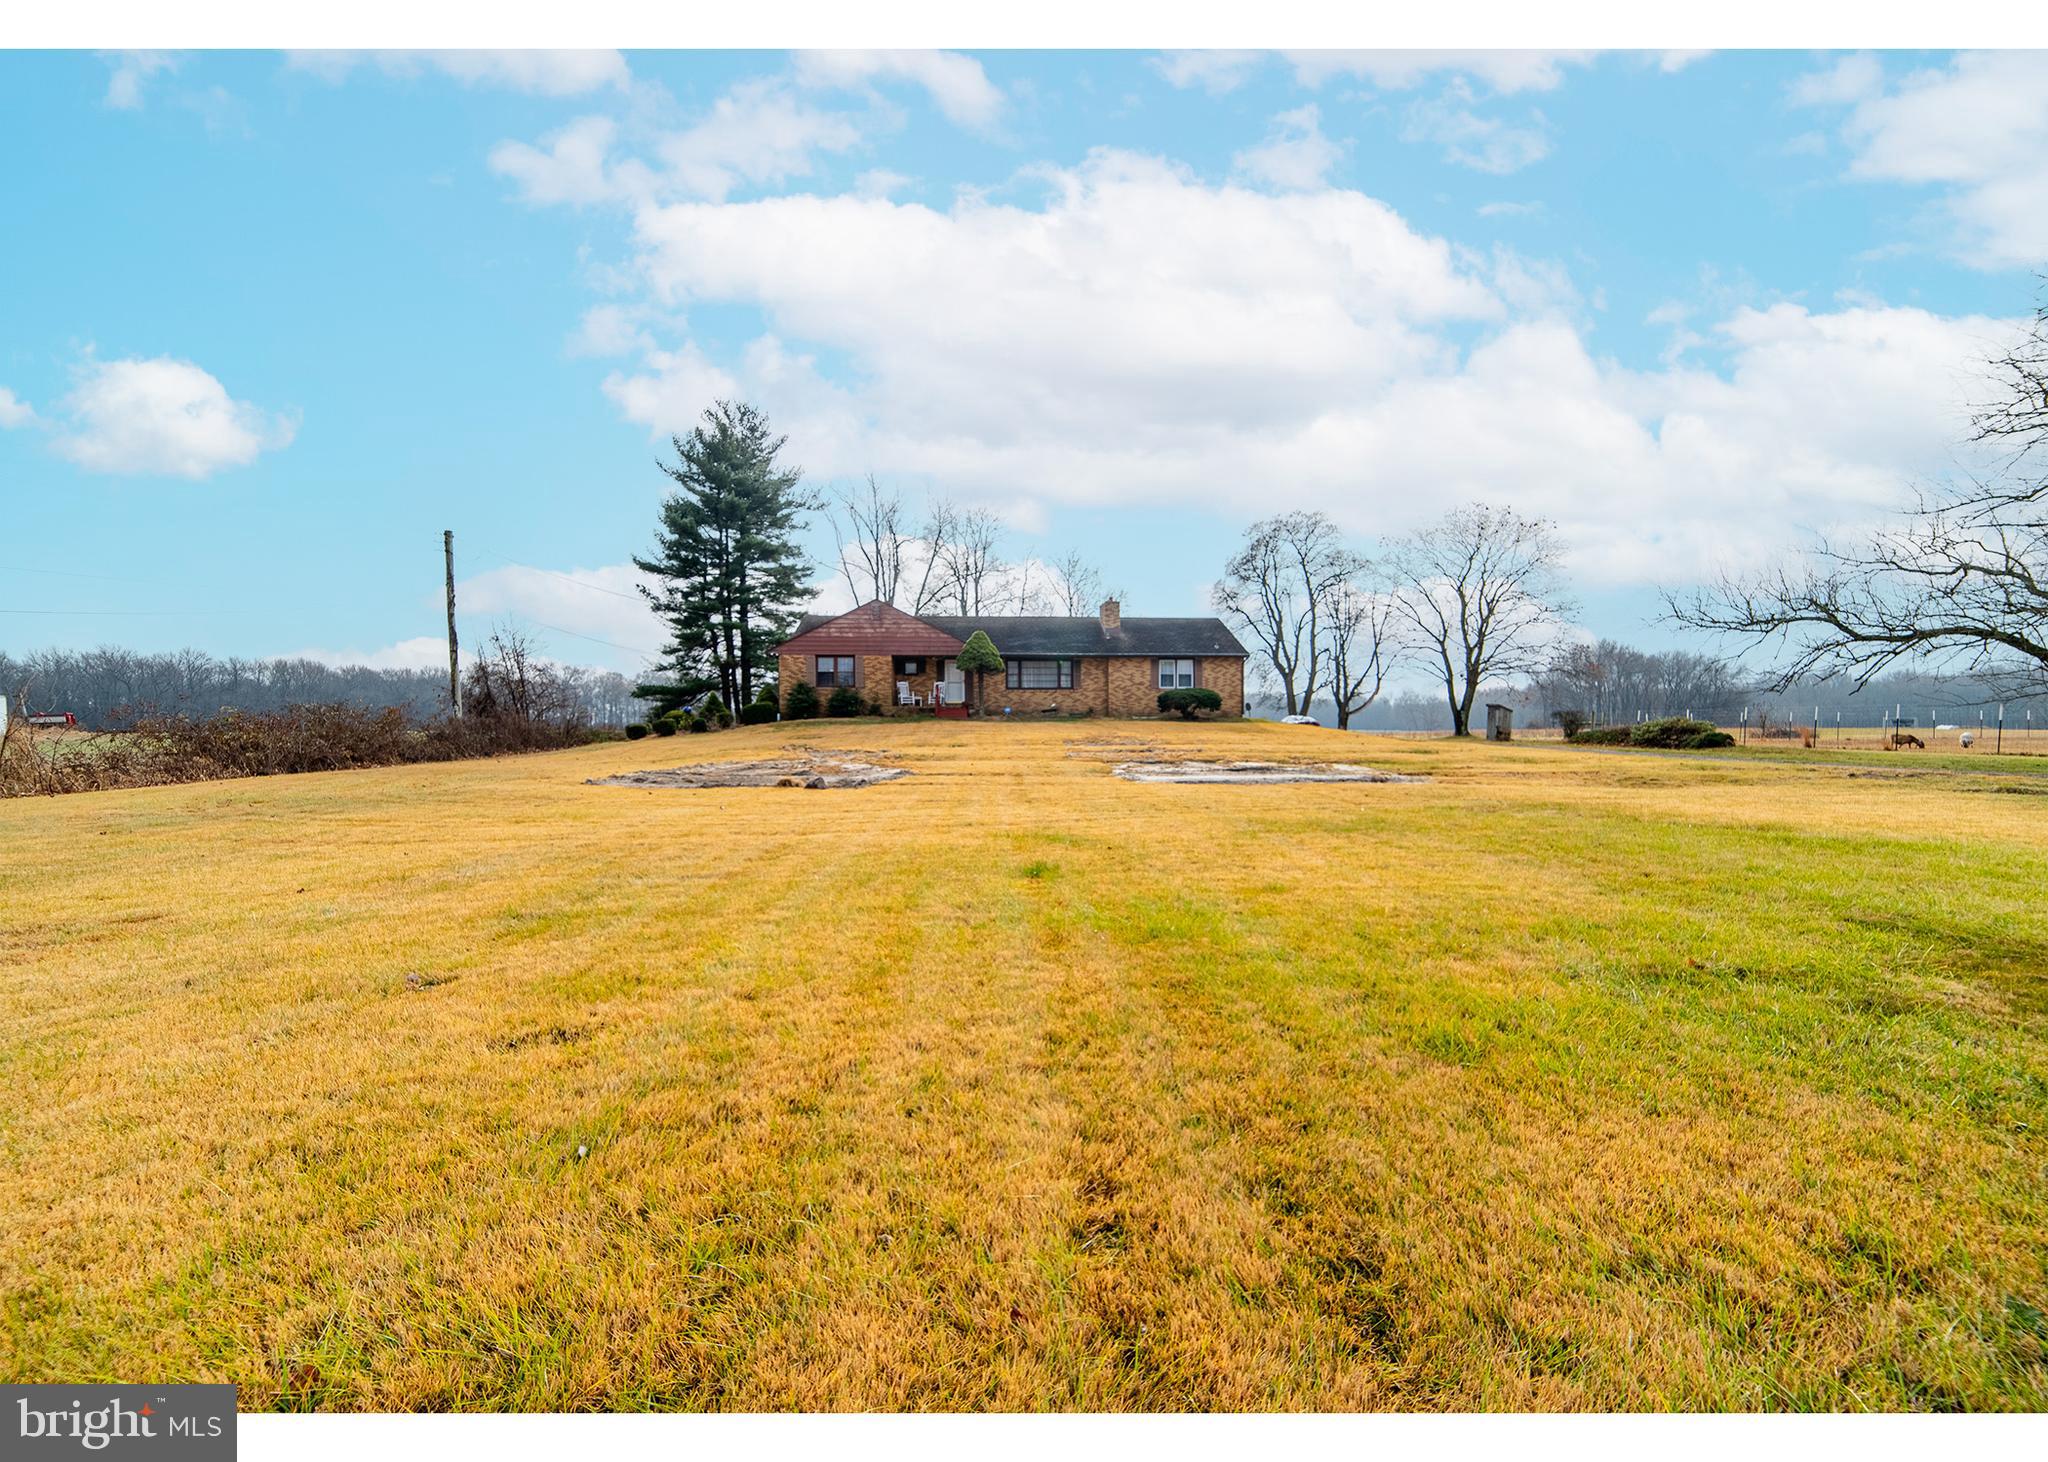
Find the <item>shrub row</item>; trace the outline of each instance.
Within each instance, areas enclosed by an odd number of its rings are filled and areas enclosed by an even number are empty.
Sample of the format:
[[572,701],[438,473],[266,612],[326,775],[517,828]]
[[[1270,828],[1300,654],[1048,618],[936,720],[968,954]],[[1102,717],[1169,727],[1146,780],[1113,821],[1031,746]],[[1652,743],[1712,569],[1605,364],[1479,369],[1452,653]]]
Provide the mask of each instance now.
[[1614,745],[1661,749],[1709,749],[1733,745],[1734,738],[1707,722],[1684,717],[1671,717],[1635,724],[1583,728],[1569,733],[1567,739],[1572,743],[1584,745]]
[[478,715],[414,724],[397,708],[370,710],[345,704],[312,704],[264,713],[229,711],[202,720],[183,716],[142,715],[124,732],[88,737],[48,738],[12,726],[0,748],[0,796],[52,794],[245,777],[456,760],[585,744],[596,735],[583,724],[552,724],[504,715]]

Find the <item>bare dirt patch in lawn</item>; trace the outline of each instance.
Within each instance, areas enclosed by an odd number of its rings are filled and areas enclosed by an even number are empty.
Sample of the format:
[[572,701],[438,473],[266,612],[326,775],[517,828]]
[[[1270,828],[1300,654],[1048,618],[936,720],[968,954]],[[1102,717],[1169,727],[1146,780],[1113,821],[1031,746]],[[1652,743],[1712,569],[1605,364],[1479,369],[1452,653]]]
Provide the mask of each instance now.
[[911,775],[908,770],[848,759],[807,757],[783,759],[700,764],[625,773],[609,777],[588,779],[588,785],[692,789],[759,787],[796,787],[818,789],[862,787]]
[[1266,761],[1181,761],[1130,761],[1115,766],[1115,775],[1128,781],[1157,783],[1269,784],[1292,782],[1413,783],[1428,779],[1382,771],[1362,765],[1343,763],[1286,763]]
[[1111,738],[1074,743],[1064,753],[1070,759],[1115,762],[1129,761],[1135,758],[1149,758],[1167,753],[1169,748],[1164,745],[1132,738]]

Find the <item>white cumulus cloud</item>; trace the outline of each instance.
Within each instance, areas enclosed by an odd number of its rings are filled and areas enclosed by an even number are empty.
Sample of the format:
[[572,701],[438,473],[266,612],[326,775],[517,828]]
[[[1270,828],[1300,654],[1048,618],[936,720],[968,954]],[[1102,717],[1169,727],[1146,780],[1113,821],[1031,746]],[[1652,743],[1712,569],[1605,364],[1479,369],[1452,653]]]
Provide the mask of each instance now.
[[1232,161],[1237,172],[1280,189],[1308,189],[1318,187],[1342,156],[1343,147],[1322,134],[1318,107],[1309,104],[1275,116],[1268,136],[1262,143],[1237,153]]
[[1228,94],[1242,84],[1265,57],[1265,53],[1253,50],[1169,50],[1153,60],[1153,66],[1168,82],[1178,88],[1200,87],[1212,95]]
[[19,398],[11,389],[0,387],[0,429],[10,429],[23,426],[35,420],[36,415],[29,403]]
[[336,82],[361,66],[370,64],[390,76],[409,77],[434,72],[471,86],[488,86],[553,97],[578,95],[606,88],[624,88],[631,78],[625,59],[617,50],[470,50],[295,51],[288,54],[288,65]]
[[143,105],[147,83],[157,72],[175,70],[182,59],[174,52],[154,50],[125,50],[103,54],[111,69],[104,102],[108,107],[121,110],[136,110]]
[[1301,83],[1316,87],[1335,77],[1358,78],[1384,90],[1411,90],[1442,74],[1472,78],[1496,93],[1552,90],[1562,83],[1566,66],[1590,65],[1599,55],[1593,50],[1330,50],[1286,51]]
[[991,82],[979,60],[954,52],[934,50],[840,50],[799,52],[794,60],[798,77],[809,86],[855,87],[885,80],[910,82],[925,90],[942,113],[957,125],[986,130],[998,121],[1006,105],[1002,91]]
[[491,169],[515,181],[524,200],[536,204],[635,203],[670,197],[722,199],[743,186],[779,184],[811,174],[819,154],[846,152],[862,143],[862,129],[847,114],[815,108],[778,79],[762,78],[737,83],[690,126],[645,137],[650,158],[619,155],[620,127],[611,118],[593,115],[576,119],[545,139],[543,148],[516,141],[501,142],[489,155]]
[[1805,105],[1848,107],[1841,131],[1854,153],[1849,172],[1854,178],[1939,187],[1954,252],[1966,262],[1985,268],[2032,267],[2048,262],[2048,53],[2037,51],[1965,52],[1943,66],[1915,70],[1887,85],[1881,65],[1868,55],[1845,58],[1794,83],[1792,100]]
[[1728,305],[1697,324],[1693,349],[1655,369],[1627,369],[1589,348],[1570,275],[1557,264],[1501,252],[1486,257],[1420,233],[1383,202],[1333,186],[1278,193],[1209,183],[1163,160],[1103,150],[1075,168],[1044,170],[1045,198],[1031,205],[964,197],[945,209],[855,195],[649,206],[636,215],[637,274],[651,308],[733,305],[759,310],[765,325],[744,349],[715,351],[690,338],[642,349],[604,385],[623,415],[656,435],[687,428],[714,397],[740,395],[766,408],[816,479],[879,471],[993,504],[1169,505],[1240,517],[1278,502],[1325,508],[1361,535],[1402,531],[1463,500],[1506,501],[1564,524],[1588,583],[1664,582],[1777,551],[1811,528],[1841,528],[1895,507],[1915,480],[1951,467],[1975,366],[2010,325],[1861,302],[1830,310]]
[[54,444],[60,453],[88,470],[107,473],[165,475],[199,479],[230,467],[248,465],[264,451],[286,447],[295,435],[296,421],[231,398],[222,383],[195,363],[167,357],[148,359],[88,360],[63,404],[67,425]]
[[646,189],[652,182],[644,176],[638,181],[620,177],[611,169],[609,155],[617,133],[617,123],[607,117],[593,115],[575,119],[544,139],[545,147],[514,141],[501,142],[488,156],[492,170],[515,181],[524,200],[539,205],[567,204],[576,205],[610,201]]
[[1547,130],[1539,113],[1518,124],[1478,110],[1474,94],[1463,80],[1454,80],[1441,95],[1412,102],[1405,113],[1401,134],[1404,141],[1431,143],[1441,146],[1445,160],[1500,176],[1539,161],[1551,150]]

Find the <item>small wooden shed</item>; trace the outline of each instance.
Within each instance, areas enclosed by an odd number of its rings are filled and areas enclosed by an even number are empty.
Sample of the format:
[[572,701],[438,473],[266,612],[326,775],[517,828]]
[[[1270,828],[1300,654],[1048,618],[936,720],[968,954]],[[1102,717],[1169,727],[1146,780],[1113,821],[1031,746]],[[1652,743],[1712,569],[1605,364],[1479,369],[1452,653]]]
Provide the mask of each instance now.
[[1490,702],[1486,707],[1486,740],[1507,742],[1512,739],[1513,707]]

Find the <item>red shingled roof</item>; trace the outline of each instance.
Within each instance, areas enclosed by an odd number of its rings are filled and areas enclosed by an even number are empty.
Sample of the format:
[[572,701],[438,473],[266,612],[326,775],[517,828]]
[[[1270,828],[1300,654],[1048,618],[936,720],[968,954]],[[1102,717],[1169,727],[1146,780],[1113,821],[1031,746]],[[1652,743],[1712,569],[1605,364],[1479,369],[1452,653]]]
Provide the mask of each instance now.
[[844,654],[950,656],[962,649],[962,640],[883,601],[873,601],[836,617],[810,626],[777,648],[780,654]]

